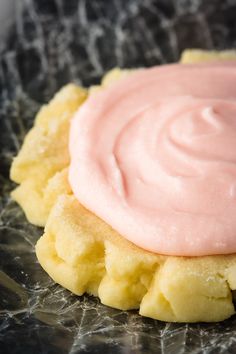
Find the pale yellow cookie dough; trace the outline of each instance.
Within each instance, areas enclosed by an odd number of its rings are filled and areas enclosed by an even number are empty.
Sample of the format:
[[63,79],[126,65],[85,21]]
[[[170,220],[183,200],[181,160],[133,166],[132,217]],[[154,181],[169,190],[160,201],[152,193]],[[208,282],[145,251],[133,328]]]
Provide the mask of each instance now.
[[12,193],[12,197],[21,205],[29,221],[34,224],[44,227],[50,210],[53,205],[58,194],[70,192],[70,188],[67,183],[63,184],[63,190],[61,190],[59,180],[63,180],[67,181],[65,169],[69,166],[68,140],[68,136],[70,120],[75,112],[87,97],[87,91],[73,84],[69,84],[57,93],[49,104],[42,107],[36,117],[35,122],[33,127],[26,136],[22,147],[18,155],[14,158],[11,169],[10,174],[11,179],[20,184]]
[[[232,301],[232,290],[236,289],[236,255],[200,257],[174,257],[157,255],[144,250],[132,244],[117,233],[110,226],[80,205],[73,195],[67,180],[67,170],[69,162],[68,147],[68,138],[69,122],[74,113],[86,98],[86,91],[74,85],[68,85],[60,91],[52,101],[39,112],[34,128],[28,134],[20,152],[14,160],[11,171],[11,178],[21,185],[12,194],[13,198],[22,206],[30,222],[39,225],[46,225],[44,234],[36,244],[36,251],[40,264],[55,281],[78,295],[86,292],[99,297],[102,303],[120,309],[139,309],[141,315],[165,321],[190,322],[204,321],[209,322],[222,320],[236,313]],[[236,60],[236,54],[232,52],[206,52],[188,50],[182,54],[182,60],[186,63],[207,60],[231,58]],[[105,77],[101,86],[90,89],[89,94],[110,84],[129,72],[116,69]]]

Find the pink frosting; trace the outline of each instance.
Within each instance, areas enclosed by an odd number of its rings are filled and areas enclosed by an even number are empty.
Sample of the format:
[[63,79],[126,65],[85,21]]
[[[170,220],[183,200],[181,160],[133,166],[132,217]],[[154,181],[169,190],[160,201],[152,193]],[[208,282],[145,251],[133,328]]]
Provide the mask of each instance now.
[[142,248],[156,253],[172,255],[197,256],[215,254],[227,254],[236,252],[236,62],[218,62],[209,64],[187,65],[176,64],[139,70],[100,92],[92,94],[78,111],[72,121],[70,136],[70,148],[71,162],[69,172],[69,180],[74,194],[82,204],[109,224],[124,237]]

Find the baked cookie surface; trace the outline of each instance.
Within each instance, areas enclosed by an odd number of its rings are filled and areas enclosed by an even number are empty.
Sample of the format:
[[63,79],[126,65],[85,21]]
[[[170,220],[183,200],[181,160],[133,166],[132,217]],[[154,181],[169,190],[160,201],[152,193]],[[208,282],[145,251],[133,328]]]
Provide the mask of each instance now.
[[[36,253],[41,265],[55,281],[78,295],[85,292],[98,296],[104,304],[120,309],[139,309],[142,315],[166,321],[188,322],[205,321],[219,321],[231,316],[235,312],[232,300],[232,290],[236,289],[236,255],[199,257],[178,257],[157,255],[139,248],[123,238],[106,223],[84,208],[73,196],[67,180],[67,169],[69,164],[68,143],[68,135],[70,119],[86,98],[88,92],[74,85],[68,85],[59,92],[49,105],[44,107],[38,114],[34,128],[30,131],[19,154],[14,160],[11,171],[11,178],[21,185],[12,194],[13,198],[22,206],[30,222],[42,226],[46,225],[44,234],[36,244]],[[187,51],[182,56],[184,63],[203,60],[228,59],[228,53],[215,54],[205,52]],[[115,69],[103,79],[102,86],[91,89],[99,90],[128,72]],[[230,51],[230,59],[236,57]]]

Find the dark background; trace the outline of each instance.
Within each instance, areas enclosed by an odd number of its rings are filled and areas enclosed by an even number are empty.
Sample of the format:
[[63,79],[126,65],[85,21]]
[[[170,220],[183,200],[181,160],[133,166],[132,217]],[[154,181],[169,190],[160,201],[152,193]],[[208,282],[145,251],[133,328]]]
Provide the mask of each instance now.
[[101,305],[97,299],[86,296],[78,298],[53,283],[41,269],[35,258],[34,245],[42,230],[29,224],[20,209],[8,196],[14,185],[9,181],[9,168],[12,158],[20,148],[24,136],[32,124],[34,116],[40,105],[50,99],[61,86],[70,81],[74,81],[87,86],[98,82],[104,72],[115,66],[126,67],[150,66],[178,60],[181,52],[184,48],[226,49],[236,47],[236,0],[171,0],[18,0],[14,23],[5,42],[0,44],[0,353],[48,354],[81,353],[157,353],[167,354],[190,353],[194,354],[229,353],[236,353],[236,317],[219,324],[170,324],[139,317],[136,312],[122,312]]

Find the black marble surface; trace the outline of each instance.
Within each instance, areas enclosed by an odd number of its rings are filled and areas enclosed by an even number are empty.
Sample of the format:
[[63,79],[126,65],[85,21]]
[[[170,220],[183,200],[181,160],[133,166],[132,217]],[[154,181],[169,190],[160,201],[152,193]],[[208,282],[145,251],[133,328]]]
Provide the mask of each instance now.
[[178,60],[180,53],[184,48],[191,47],[224,49],[236,47],[236,0],[230,0],[102,0],[17,0],[17,6],[15,23],[10,32],[7,41],[0,43],[0,354],[19,354],[110,353],[118,354],[140,353],[185,354],[236,353],[236,316],[220,324],[170,324],[140,317],[136,312],[122,312],[101,305],[97,299],[86,296],[79,298],[53,283],[40,267],[35,257],[34,245],[42,230],[29,224],[20,209],[8,196],[13,187],[8,175],[12,158],[20,148],[24,136],[32,124],[34,115],[41,104],[51,98],[54,92],[65,83],[72,81],[86,85],[97,82],[104,72],[115,66],[126,67],[148,66]]

